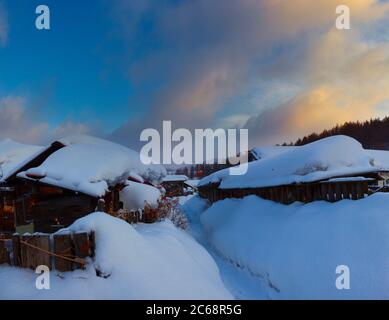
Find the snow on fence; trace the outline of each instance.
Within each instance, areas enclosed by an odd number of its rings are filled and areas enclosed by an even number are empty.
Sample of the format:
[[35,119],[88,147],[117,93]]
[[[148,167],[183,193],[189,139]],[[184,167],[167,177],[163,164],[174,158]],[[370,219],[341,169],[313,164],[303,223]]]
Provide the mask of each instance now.
[[289,204],[298,201],[306,203],[314,201],[323,200],[333,202],[345,199],[350,199],[355,200],[363,198],[369,193],[367,180],[359,181],[339,181],[335,182],[323,181],[312,183],[284,185],[272,187],[233,189],[220,189],[218,184],[211,184],[199,187],[199,192],[200,196],[214,202],[228,198],[242,198],[249,195],[256,195],[266,199],[285,204]]
[[8,264],[16,267],[25,268],[29,268],[35,270],[38,265],[46,265],[50,270],[54,269],[65,272],[84,268],[86,261],[86,257],[94,257],[95,240],[95,236],[93,232],[89,233],[85,232],[78,232],[76,233],[42,234],[27,234],[21,235],[17,234],[13,234],[11,238],[7,238],[0,234],[0,264]]

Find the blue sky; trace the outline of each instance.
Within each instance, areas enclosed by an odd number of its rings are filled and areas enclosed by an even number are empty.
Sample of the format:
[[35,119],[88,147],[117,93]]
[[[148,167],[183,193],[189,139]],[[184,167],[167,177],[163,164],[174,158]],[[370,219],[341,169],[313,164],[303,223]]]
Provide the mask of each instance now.
[[[73,133],[86,133],[105,137],[135,147],[139,147],[139,134],[143,128],[160,128],[163,120],[171,120],[174,127],[194,128],[247,127],[252,145],[288,142],[312,131],[319,131],[345,121],[388,115],[389,97],[389,35],[388,2],[375,0],[316,0],[283,1],[247,0],[90,0],[78,1],[43,0],[0,0],[0,138],[8,137],[27,143],[45,143],[58,136]],[[40,31],[35,28],[35,9],[38,4],[48,4],[51,14],[51,31]],[[338,3],[350,6],[352,29],[348,31],[335,29],[335,10]]]
[[142,111],[135,108],[129,108],[128,103],[133,91],[124,71],[113,61],[115,53],[120,50],[121,44],[112,34],[111,25],[106,6],[95,1],[82,1],[78,2],[66,1],[45,1],[51,12],[51,31],[38,31],[35,27],[35,8],[42,1],[6,1],[9,23],[9,33],[7,45],[0,50],[0,90],[15,95],[26,95],[37,100],[44,99],[46,104],[45,111],[47,120],[53,128],[66,118],[76,118],[80,121],[87,121],[91,119],[98,119],[103,120],[107,130],[113,129],[123,123],[123,119]]

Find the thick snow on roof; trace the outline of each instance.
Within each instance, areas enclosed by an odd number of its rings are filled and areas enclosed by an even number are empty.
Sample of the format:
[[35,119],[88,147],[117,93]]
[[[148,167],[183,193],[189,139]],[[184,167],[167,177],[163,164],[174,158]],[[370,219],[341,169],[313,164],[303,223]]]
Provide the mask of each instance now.
[[131,181],[126,182],[126,187],[121,190],[119,194],[119,198],[123,203],[123,209],[128,211],[142,209],[144,208],[146,203],[156,208],[158,200],[161,196],[161,192],[155,187],[148,185]]
[[185,175],[168,175],[163,178],[163,182],[168,182],[183,181],[187,181],[188,179],[189,178]]
[[389,167],[389,151],[383,150],[368,150],[369,154],[374,158],[374,163],[378,165],[380,165],[384,167]]
[[159,181],[166,173],[165,167],[158,165],[145,165],[140,161],[140,157],[138,153],[128,148],[115,143],[97,138],[86,136],[73,136],[58,140],[66,146],[51,155],[37,168],[32,168],[17,175],[26,178],[32,175],[40,177],[40,182],[65,188],[94,196],[100,196],[104,195],[110,185],[126,181],[129,175],[133,174],[137,174],[146,180],[153,182]]
[[255,156],[257,160],[266,158],[276,156],[285,152],[286,152],[300,148],[297,146],[266,146],[264,147],[256,147],[251,149],[252,154],[255,155]]
[[361,144],[354,139],[346,136],[332,136],[279,154],[271,157],[249,163],[247,173],[243,175],[230,175],[229,169],[224,169],[202,179],[199,185],[202,186],[211,183],[221,182],[220,188],[248,188],[273,186],[304,182],[311,182],[330,178],[383,170],[386,171],[389,167],[389,163],[385,165],[381,164],[374,159],[374,155],[368,150],[363,149]]
[[5,139],[0,141],[0,181],[4,180],[13,172],[16,167],[18,167],[28,159],[43,149],[43,147],[32,145],[21,144],[10,139]]
[[193,187],[197,187],[197,186],[200,181],[200,180],[199,180],[192,179],[188,180],[185,182],[186,184],[191,186]]

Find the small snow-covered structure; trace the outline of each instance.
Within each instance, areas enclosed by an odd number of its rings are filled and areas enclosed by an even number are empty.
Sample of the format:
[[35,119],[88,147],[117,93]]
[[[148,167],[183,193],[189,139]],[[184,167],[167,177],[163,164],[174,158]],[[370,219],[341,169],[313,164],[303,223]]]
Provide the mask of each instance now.
[[172,197],[175,196],[181,196],[191,194],[195,189],[192,185],[188,183],[189,179],[186,175],[168,175],[163,178],[161,185],[166,191],[166,196]]
[[259,160],[247,163],[248,169],[245,175],[231,175],[228,169],[222,170],[203,178],[200,182],[198,187],[200,195],[213,201],[231,197],[243,197],[250,194],[255,194],[264,198],[287,204],[295,201],[310,202],[316,200],[338,201],[345,198],[352,199],[362,198],[369,193],[369,184],[385,179],[389,170],[389,162],[379,160],[376,153],[369,150],[365,150],[359,142],[352,138],[345,136],[333,136],[299,147],[281,147],[274,152],[270,152]]
[[126,185],[123,189],[119,191],[119,198],[123,205],[123,209],[128,212],[132,211],[141,210],[144,208],[146,203],[154,207],[158,206],[158,201],[162,193],[156,188],[150,185],[137,183],[138,182],[128,181],[127,180]]
[[[124,204],[120,196],[120,191],[127,187],[130,182],[134,184],[131,190],[141,189],[140,193],[144,191],[143,183],[159,183],[166,173],[164,167],[159,165],[146,165],[141,162],[139,154],[131,149],[109,141],[89,136],[74,135],[56,141],[48,147],[44,148],[26,161],[24,165],[17,167],[5,182],[8,187],[12,186],[7,195],[2,196],[14,214],[13,222],[14,230],[18,227],[29,225],[28,231],[35,231],[50,232],[69,225],[79,218],[98,209],[103,210],[109,213],[114,213],[123,208]],[[147,186],[156,189],[153,191],[160,192],[155,187]],[[140,181],[133,182],[135,178]]]

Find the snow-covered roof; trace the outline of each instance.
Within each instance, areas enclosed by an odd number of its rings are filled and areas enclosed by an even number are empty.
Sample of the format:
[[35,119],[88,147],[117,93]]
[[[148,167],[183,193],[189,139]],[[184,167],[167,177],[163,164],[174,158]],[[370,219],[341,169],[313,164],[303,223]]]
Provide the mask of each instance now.
[[216,172],[204,178],[200,181],[199,186],[220,182],[220,188],[246,188],[265,187],[307,182],[311,182],[338,177],[354,175],[358,175],[371,172],[388,171],[389,167],[389,162],[384,164],[378,158],[375,158],[376,153],[369,150],[365,150],[359,142],[352,138],[345,136],[333,136],[296,148],[292,148],[288,151],[282,152],[273,156],[249,163],[247,172],[243,175],[230,175],[230,170],[226,169]]
[[163,182],[168,182],[187,181],[188,179],[189,178],[185,175],[168,175],[163,178]]
[[373,157],[376,164],[379,165],[386,167],[389,167],[389,151],[383,150],[375,150],[369,149],[371,150],[367,150],[372,157]]
[[200,181],[201,180],[197,180],[191,179],[189,180],[188,180],[185,182],[186,184],[191,186],[193,187],[197,187],[197,186]]
[[299,148],[299,146],[266,146],[262,147],[257,147],[253,148],[250,150],[252,154],[256,159],[257,160],[271,157],[276,156],[285,152],[291,151],[291,150]]
[[72,136],[57,140],[66,146],[52,154],[39,166],[18,174],[18,177],[29,179],[36,179],[41,182],[98,197],[104,195],[110,186],[121,182],[125,182],[130,175],[140,175],[142,178],[151,182],[158,182],[166,173],[165,167],[158,165],[146,165],[141,162],[139,153],[121,145],[105,140],[93,137],[80,135],[82,136]]
[[10,139],[5,139],[0,141],[0,182],[6,180],[16,169],[20,167],[29,159],[44,149],[43,147],[32,145],[22,144],[14,141]]

